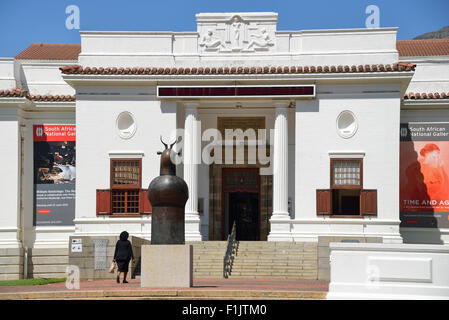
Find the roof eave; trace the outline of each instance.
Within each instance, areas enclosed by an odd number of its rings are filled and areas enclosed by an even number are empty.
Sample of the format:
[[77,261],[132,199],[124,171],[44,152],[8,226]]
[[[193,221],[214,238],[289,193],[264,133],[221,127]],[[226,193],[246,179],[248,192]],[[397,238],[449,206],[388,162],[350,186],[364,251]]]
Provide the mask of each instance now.
[[337,80],[359,80],[392,79],[410,81],[414,75],[414,71],[395,71],[393,72],[370,72],[338,73],[277,74],[254,74],[244,75],[240,74],[222,75],[213,74],[189,75],[134,75],[124,74],[116,75],[74,74],[63,74],[62,76],[65,81],[71,85],[75,85],[81,83],[104,83],[133,82],[138,83],[175,82],[193,82],[216,81],[220,82],[233,81],[244,81],[248,82],[265,80],[278,81],[295,81],[299,82],[304,81]]
[[449,99],[404,99],[406,100],[402,100],[401,109],[406,110],[424,109],[436,109],[449,109]]

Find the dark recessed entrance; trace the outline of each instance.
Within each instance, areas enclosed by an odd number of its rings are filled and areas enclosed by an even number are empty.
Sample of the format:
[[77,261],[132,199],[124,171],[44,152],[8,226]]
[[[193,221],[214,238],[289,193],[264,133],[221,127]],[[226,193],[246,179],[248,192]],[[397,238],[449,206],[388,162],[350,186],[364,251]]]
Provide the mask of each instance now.
[[225,239],[232,230],[233,223],[236,222],[236,239],[242,241],[246,240],[251,241],[260,240],[260,177],[258,168],[224,168],[223,171],[223,210],[223,227]]
[[236,223],[236,236],[237,240],[242,241],[246,240],[249,241],[259,240],[259,193],[238,192],[229,193],[228,197],[229,217],[228,232],[231,232],[232,225],[235,220]]

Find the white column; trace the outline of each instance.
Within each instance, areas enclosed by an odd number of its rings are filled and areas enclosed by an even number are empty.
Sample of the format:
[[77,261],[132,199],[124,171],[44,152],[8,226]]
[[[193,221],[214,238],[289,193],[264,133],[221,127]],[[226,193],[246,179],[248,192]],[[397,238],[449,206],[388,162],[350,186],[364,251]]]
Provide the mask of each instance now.
[[[18,103],[10,102],[10,109],[6,103],[0,110],[0,136],[3,137],[0,147],[1,160],[0,173],[2,180],[0,184],[0,197],[1,201],[0,218],[0,256],[4,254],[4,248],[10,248],[19,249],[23,246],[20,237],[23,226],[21,219],[20,197],[21,189],[20,179],[21,173],[21,112]],[[16,269],[13,273],[21,277],[21,273]],[[13,267],[18,269],[18,263]],[[15,251],[16,254],[20,251]]]
[[189,198],[185,207],[185,237],[186,241],[201,241],[202,239],[200,231],[201,223],[198,210],[198,165],[200,162],[200,127],[197,118],[198,118],[197,113],[198,102],[185,102],[185,108],[184,145],[183,149],[184,157],[184,179],[188,186],[189,192]]
[[291,241],[290,222],[290,218],[288,210],[288,111],[289,101],[274,101],[275,110],[274,139],[273,170],[273,212],[270,221],[271,225],[268,240],[273,241]]

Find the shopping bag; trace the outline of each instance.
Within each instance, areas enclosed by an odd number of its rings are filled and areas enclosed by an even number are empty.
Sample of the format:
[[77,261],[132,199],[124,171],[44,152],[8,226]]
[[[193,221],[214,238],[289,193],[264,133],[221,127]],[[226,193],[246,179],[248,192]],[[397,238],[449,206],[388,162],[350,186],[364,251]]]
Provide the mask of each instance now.
[[114,260],[111,264],[110,269],[109,267],[109,272],[111,273],[115,273],[114,272],[117,267],[116,263]]

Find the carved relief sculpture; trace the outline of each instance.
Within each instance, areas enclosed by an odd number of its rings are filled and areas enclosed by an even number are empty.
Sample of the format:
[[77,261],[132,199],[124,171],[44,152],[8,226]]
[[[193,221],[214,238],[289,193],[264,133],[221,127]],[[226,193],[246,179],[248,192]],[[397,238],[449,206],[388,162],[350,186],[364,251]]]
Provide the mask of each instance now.
[[240,37],[241,32],[242,24],[238,16],[235,16],[232,21],[232,25],[233,43],[233,50],[236,49],[241,49],[240,40],[241,35]]
[[198,17],[199,24],[198,29],[200,36],[198,43],[200,52],[221,53],[242,53],[260,51],[271,51],[275,45],[275,35],[277,16],[269,15],[265,17],[255,17],[250,14],[243,13],[240,15],[232,15],[223,14],[223,16],[210,16]]
[[262,28],[260,34],[251,34],[250,36],[251,40],[248,45],[247,48],[248,50],[253,48],[254,45],[256,51],[258,48],[263,49],[268,49],[268,46],[272,46],[274,45],[270,38],[270,37],[265,28]]
[[205,50],[212,51],[217,51],[220,49],[226,49],[220,38],[214,36],[213,30],[209,29],[206,34],[202,37],[202,41],[200,42],[200,46],[205,47]]

